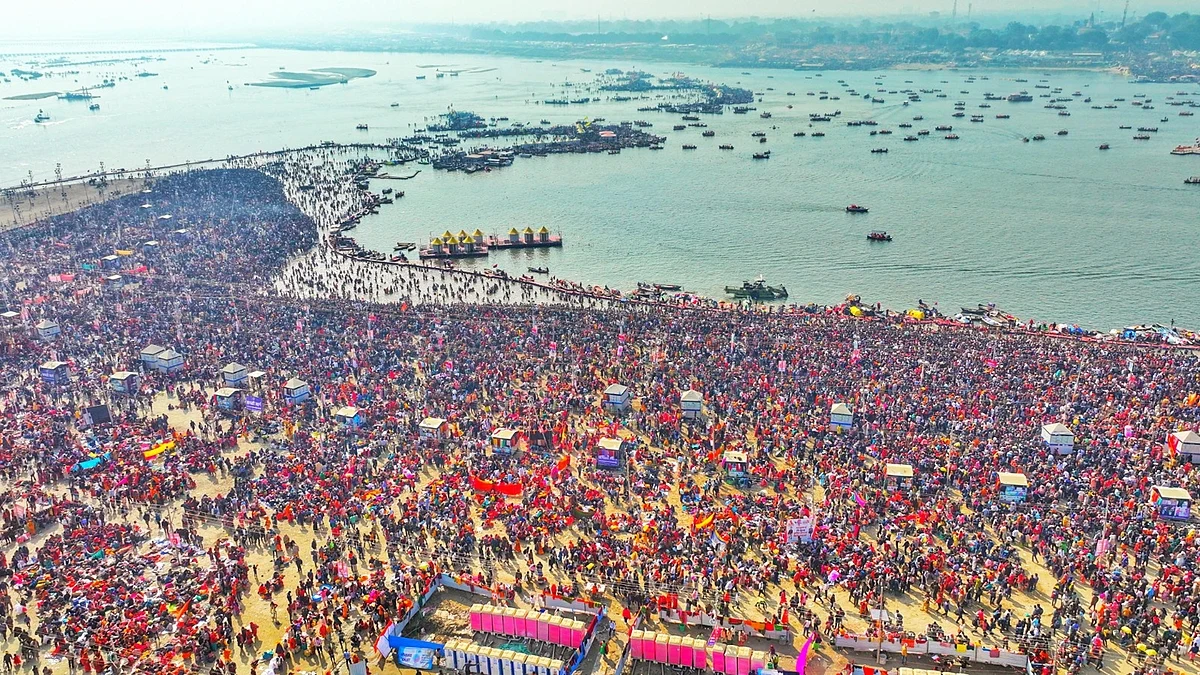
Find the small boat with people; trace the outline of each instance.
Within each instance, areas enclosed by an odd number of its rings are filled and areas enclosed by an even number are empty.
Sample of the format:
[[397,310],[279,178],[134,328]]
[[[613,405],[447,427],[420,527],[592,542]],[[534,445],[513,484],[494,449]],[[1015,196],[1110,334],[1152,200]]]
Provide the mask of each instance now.
[[875,242],[891,242],[893,238],[885,231],[875,231],[867,234],[867,240]]
[[89,105],[89,110],[92,111],[96,111],[100,110],[101,105],[97,103],[93,103]]
[[759,276],[754,282],[744,281],[740,287],[726,286],[724,291],[733,297],[741,299],[748,299],[757,301],[787,299],[788,293],[784,286],[771,286],[767,285],[763,276]]
[[1106,150],[1110,149],[1110,145],[1107,143],[1103,143],[1099,145],[1099,150]]
[[888,149],[886,148],[875,148],[871,150],[872,155],[873,154],[884,154],[888,153]]
[[847,213],[868,213],[869,209],[866,207],[860,206],[856,204],[852,204],[844,208]]
[[549,274],[549,270],[548,267],[542,266],[540,267],[528,267],[528,272],[538,274]]
[[1195,185],[1200,185],[1200,175],[1196,176],[1192,176],[1184,180],[1184,184]]
[[368,130],[368,127],[369,128],[367,124],[359,124],[357,125],[356,126],[356,130]]
[[703,132],[702,131],[702,136],[708,138],[714,137],[715,135],[715,131],[711,130],[707,130]]
[[34,120],[35,123],[40,123],[49,121],[51,119],[49,115],[45,113],[40,108],[39,111],[35,117]]
[[734,150],[734,146],[729,144],[723,144],[719,146],[720,151],[721,150]]

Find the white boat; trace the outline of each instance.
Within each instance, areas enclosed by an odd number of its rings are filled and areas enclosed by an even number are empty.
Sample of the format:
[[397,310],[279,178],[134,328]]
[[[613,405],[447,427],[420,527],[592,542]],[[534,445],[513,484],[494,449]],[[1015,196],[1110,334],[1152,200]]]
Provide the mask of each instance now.
[[51,119],[49,115],[45,113],[40,109],[38,113],[34,119],[35,123],[40,123],[49,121]]

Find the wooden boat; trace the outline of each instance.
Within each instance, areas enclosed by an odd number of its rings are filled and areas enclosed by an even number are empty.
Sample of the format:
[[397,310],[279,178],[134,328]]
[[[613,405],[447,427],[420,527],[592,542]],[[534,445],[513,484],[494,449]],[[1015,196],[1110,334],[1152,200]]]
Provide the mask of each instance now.
[[527,268],[529,272],[539,274],[549,274],[549,268],[544,266],[542,267],[529,267]]

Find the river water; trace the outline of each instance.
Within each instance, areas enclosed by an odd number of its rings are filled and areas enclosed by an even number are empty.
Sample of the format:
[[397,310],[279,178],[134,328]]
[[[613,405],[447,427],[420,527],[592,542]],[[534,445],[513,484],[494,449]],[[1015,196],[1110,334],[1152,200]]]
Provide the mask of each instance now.
[[[1069,322],[1102,329],[1150,321],[1200,327],[1200,186],[1184,185],[1183,178],[1200,173],[1200,156],[1170,156],[1170,148],[1200,136],[1200,115],[1184,118],[1168,100],[1200,100],[1200,86],[1129,83],[1118,75],[1084,72],[954,71],[823,72],[753,71],[618,62],[548,62],[488,56],[238,50],[172,54],[142,67],[159,76],[132,79],[98,91],[100,111],[67,100],[0,101],[0,185],[52,177],[57,162],[66,176],[98,168],[136,167],[332,141],[377,140],[406,135],[449,107],[536,125],[543,118],[559,123],[604,116],[609,123],[643,118],[668,139],[663,150],[518,159],[512,167],[471,175],[396,167],[392,173],[424,172],[408,182],[376,181],[373,187],[403,189],[407,195],[353,232],[360,244],[389,252],[396,241],[425,241],[446,229],[497,233],[544,225],[564,236],[563,249],[496,253],[477,263],[523,274],[528,266],[548,266],[555,276],[628,289],[638,281],[678,283],[697,293],[723,297],[723,287],[763,274],[770,283],[787,285],[791,302],[836,303],[852,292],[896,309],[936,301],[945,312],[990,301],[1023,318]],[[536,103],[560,95],[564,81],[584,85],[605,68],[635,66],[662,76],[675,71],[764,93],[755,113],[703,117],[717,137],[702,138],[697,128],[673,133],[680,116],[635,110],[646,101],[602,102],[561,107]],[[249,87],[276,69],[299,71],[328,67],[370,68],[378,75],[316,90]],[[0,85],[0,97],[73,88],[137,72],[132,64],[75,66],[81,73]],[[1043,108],[1038,81],[1083,95],[1066,104],[1071,117]],[[1021,88],[1035,95],[1034,103],[984,102],[984,92],[1006,95]],[[961,139],[952,142],[936,131],[910,144],[903,135],[949,123]],[[873,119],[894,134],[871,137],[871,127],[846,127],[851,119]],[[942,89],[906,107],[903,94],[879,90]],[[430,65],[481,71],[437,79]],[[808,113],[837,111],[841,118],[809,127]],[[986,121],[951,118],[955,100]],[[869,243],[866,233],[884,229],[894,236],[892,243]],[[1131,140],[1140,125],[1160,128],[1148,142]],[[1131,106],[1137,95],[1152,99],[1153,111]],[[864,216],[844,213],[850,202],[871,208]],[[793,131],[825,131],[824,138],[793,137]],[[40,108],[52,116],[47,124],[32,123]],[[771,159],[757,162],[750,154],[770,149]],[[864,92],[884,98],[882,105],[861,99]],[[826,90],[840,101],[805,95]],[[767,131],[766,144],[750,136],[753,131]],[[1117,109],[1091,109],[1121,99]],[[860,95],[844,94],[839,78]],[[897,127],[919,114],[911,130]],[[1040,132],[1046,141],[1022,143]],[[21,66],[0,61],[0,71]]]

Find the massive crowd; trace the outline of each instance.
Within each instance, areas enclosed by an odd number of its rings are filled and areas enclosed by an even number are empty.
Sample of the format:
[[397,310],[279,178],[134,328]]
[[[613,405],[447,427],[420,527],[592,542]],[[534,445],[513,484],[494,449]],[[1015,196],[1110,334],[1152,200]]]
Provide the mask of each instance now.
[[[1192,352],[890,319],[665,307],[627,303],[442,270],[347,261],[320,246],[321,235],[364,204],[336,158],[308,153],[265,166],[182,173],[157,180],[151,189],[3,236],[4,291],[10,302],[0,364],[0,462],[4,583],[0,603],[8,665],[75,672],[262,672],[267,661],[330,670],[346,651],[363,652],[439,570],[472,576],[502,597],[521,598],[544,588],[620,603],[634,615],[662,605],[723,616],[754,616],[828,639],[878,606],[921,608],[869,629],[991,639],[1076,671],[1118,649],[1140,669],[1161,670],[1197,652],[1200,597],[1195,531],[1161,519],[1149,499],[1155,484],[1200,491],[1192,464],[1166,450],[1167,434],[1200,424],[1200,363]],[[263,412],[224,415],[211,399],[223,366],[235,362],[266,374],[252,385]],[[1043,423],[1067,423],[1076,435],[1075,452],[1055,455],[1038,437]],[[139,359],[149,344],[169,346],[185,356],[181,370],[160,374]],[[997,472],[1024,472],[1031,486],[1023,504],[998,499]],[[600,392],[615,382],[631,387],[635,405],[620,415],[599,408]],[[616,470],[597,467],[595,445],[606,436],[628,440]],[[142,372],[140,391],[128,397],[111,394],[108,375],[120,369]],[[705,415],[683,420],[678,395],[689,388],[704,393]],[[294,376],[311,384],[312,400],[290,407],[281,385]],[[70,382],[46,382],[36,366],[51,359],[69,364]],[[888,462],[914,466],[911,485],[889,484],[882,469]],[[840,401],[854,408],[850,429],[832,429],[829,408]],[[363,426],[341,425],[332,413],[345,405],[363,410]],[[488,441],[499,427],[525,432],[511,450]],[[746,474],[738,478],[721,460],[728,450],[746,453]],[[449,420],[441,439],[418,433],[426,416]],[[811,517],[812,539],[788,537],[788,522]],[[91,421],[82,411],[107,403],[112,421]],[[43,339],[32,327],[47,319],[62,333]]]

